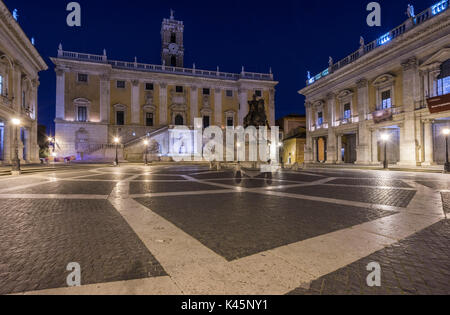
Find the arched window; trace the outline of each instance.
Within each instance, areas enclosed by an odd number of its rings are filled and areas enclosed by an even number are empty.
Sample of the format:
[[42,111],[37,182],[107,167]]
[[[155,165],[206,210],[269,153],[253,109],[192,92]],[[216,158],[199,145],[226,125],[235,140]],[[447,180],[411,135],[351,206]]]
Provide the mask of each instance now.
[[184,120],[182,116],[178,114],[175,118],[175,124],[176,126],[180,126],[184,125]]
[[441,95],[450,94],[450,59],[446,61],[441,65],[440,73],[437,79],[438,79],[437,84],[437,96]]
[[171,59],[171,66],[176,67],[177,65],[177,61],[176,56],[172,56]]

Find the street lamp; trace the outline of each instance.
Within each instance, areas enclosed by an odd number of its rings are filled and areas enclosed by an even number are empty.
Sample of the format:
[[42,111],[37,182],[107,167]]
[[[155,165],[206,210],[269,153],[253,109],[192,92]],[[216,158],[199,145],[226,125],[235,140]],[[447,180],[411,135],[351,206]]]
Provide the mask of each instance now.
[[384,143],[384,160],[383,165],[384,169],[388,169],[387,149],[387,142],[388,142],[390,137],[388,133],[385,133],[381,135],[381,139]]
[[114,165],[117,166],[119,166],[118,153],[118,145],[120,141],[121,140],[117,137],[114,138],[115,148],[115,161]]
[[450,131],[450,129],[449,128],[445,128],[443,131],[444,136],[445,134],[446,146],[446,162],[444,167],[444,171],[449,174],[450,170],[449,153],[448,154],[449,149],[448,146],[448,142]]
[[15,118],[11,120],[11,121],[14,126],[14,156],[12,162],[12,175],[20,175],[21,173],[20,161],[18,153],[19,148],[18,147],[18,141],[17,134],[18,130],[17,129],[21,124],[21,123],[20,119]]
[[148,163],[148,150],[149,142],[148,140],[144,140],[145,152],[145,164],[147,167]]

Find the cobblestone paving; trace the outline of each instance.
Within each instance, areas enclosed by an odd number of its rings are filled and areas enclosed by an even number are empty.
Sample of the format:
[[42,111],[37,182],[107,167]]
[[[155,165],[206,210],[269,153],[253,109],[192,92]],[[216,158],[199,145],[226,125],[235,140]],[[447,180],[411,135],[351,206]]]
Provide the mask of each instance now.
[[113,182],[84,182],[73,180],[75,181],[68,181],[48,183],[41,185],[28,188],[24,188],[17,190],[12,191],[9,193],[32,194],[75,194],[98,195],[109,195],[114,187],[117,185]]
[[65,287],[68,274],[65,267],[71,262],[80,263],[82,284],[89,284],[161,276],[165,275],[165,271],[137,237],[129,226],[106,200],[35,200],[9,199],[0,201],[0,272],[0,294]]
[[385,205],[400,207],[407,207],[410,202],[416,193],[415,191],[392,189],[383,189],[359,187],[338,187],[334,186],[332,187],[324,185],[317,186],[288,188],[283,188],[277,189],[284,192],[323,197],[338,199]]
[[[300,241],[393,214],[392,212],[329,204],[304,200],[301,204],[288,198],[270,196],[248,193],[243,194],[236,193],[221,195],[190,196],[189,201],[184,203],[185,197],[181,196],[173,197],[140,198],[136,200],[192,236],[217,253],[230,261],[275,248]],[[211,205],[206,209],[201,207],[206,204]]]
[[[342,287],[350,288],[350,294],[367,293],[352,277],[363,276],[366,268],[351,262],[367,264],[364,256],[385,246],[385,241],[422,231],[368,257],[388,266],[383,268],[385,283],[384,291],[372,291],[376,293],[425,293],[445,292],[443,280],[448,283],[448,226],[441,222],[427,229],[422,230],[441,219],[440,199],[446,212],[450,210],[450,196],[447,178],[440,174],[416,174],[397,172],[307,170],[303,172],[275,172],[271,179],[243,177],[236,181],[234,171],[215,172],[204,166],[122,166],[121,167],[93,166],[74,171],[51,172],[0,180],[0,294],[66,287],[66,266],[70,261],[82,264],[82,284],[110,282],[134,279],[152,279],[167,275],[184,293],[253,294],[244,287],[253,284],[260,294],[286,294],[298,285],[288,279],[299,277],[298,286],[303,282],[301,275],[293,275],[290,256],[300,250],[302,257],[293,257],[293,264],[305,263],[319,265],[324,282],[312,283],[311,290],[297,289],[292,293],[317,293],[344,292]],[[347,253],[314,257],[315,249],[333,246],[336,233],[353,243],[338,245],[347,249]],[[234,273],[253,276],[237,282],[236,291],[219,291],[230,276],[226,272],[231,264]],[[355,233],[363,227],[369,231],[361,241]],[[430,202],[429,209],[416,200],[425,196]],[[390,211],[376,205],[394,206],[405,209]],[[417,188],[409,181],[415,181],[433,189]],[[408,264],[411,255],[421,264]],[[328,276],[324,274],[336,269],[341,270]],[[306,242],[311,250],[301,250]],[[360,248],[371,249],[360,255]],[[184,257],[174,254],[184,250]],[[205,287],[207,291],[199,291],[196,287]],[[158,194],[150,197],[141,194]],[[266,250],[277,255],[267,255]]]
[[398,180],[380,179],[376,178],[372,179],[355,179],[343,178],[341,179],[337,179],[330,182],[328,183],[333,184],[349,185],[358,186],[372,186],[376,187],[377,186],[405,188],[412,188],[411,186],[402,181]]
[[[450,222],[446,219],[408,238],[349,265],[330,274],[313,281],[309,289],[299,288],[290,293],[298,295],[346,295],[350,294],[357,295],[399,294],[408,295],[427,295],[431,294],[444,295],[450,294]],[[381,287],[368,287],[366,279],[370,272],[366,271],[366,266],[372,262],[378,262],[381,267]]]
[[224,188],[222,188],[203,184],[194,182],[189,182],[157,182],[153,183],[141,182],[132,182],[130,185],[130,194],[137,194],[158,193],[175,192],[179,192],[211,190],[220,190]]

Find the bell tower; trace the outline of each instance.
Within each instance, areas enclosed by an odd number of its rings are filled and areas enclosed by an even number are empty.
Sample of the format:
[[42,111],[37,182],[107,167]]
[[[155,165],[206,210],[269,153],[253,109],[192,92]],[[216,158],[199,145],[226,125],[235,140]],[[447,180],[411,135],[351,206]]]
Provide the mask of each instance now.
[[182,21],[175,20],[174,16],[174,12],[175,11],[171,10],[171,15],[169,19],[164,19],[162,23],[161,33],[162,41],[161,55],[162,63],[167,66],[180,67],[184,67],[184,48],[183,41],[184,25]]

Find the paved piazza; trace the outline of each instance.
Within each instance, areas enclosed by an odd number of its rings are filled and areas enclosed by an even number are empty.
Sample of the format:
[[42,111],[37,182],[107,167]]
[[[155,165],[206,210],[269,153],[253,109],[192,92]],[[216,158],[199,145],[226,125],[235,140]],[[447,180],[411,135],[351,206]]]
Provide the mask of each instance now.
[[[206,166],[150,166],[124,165],[120,167],[98,166],[75,167],[69,170],[0,178],[0,294],[285,294],[450,294],[450,227],[446,216],[450,215],[450,176],[441,174],[323,169],[294,172],[283,171],[269,176],[237,178],[232,171],[210,171]],[[67,288],[67,265],[74,261],[81,266],[81,287]],[[365,268],[371,261],[381,265],[381,287],[368,287],[366,279],[370,272]]]

